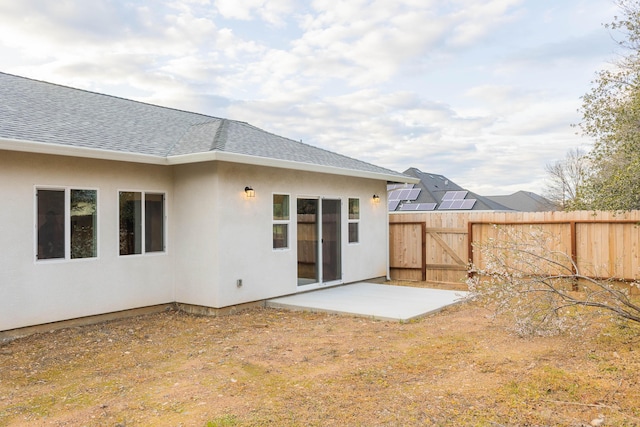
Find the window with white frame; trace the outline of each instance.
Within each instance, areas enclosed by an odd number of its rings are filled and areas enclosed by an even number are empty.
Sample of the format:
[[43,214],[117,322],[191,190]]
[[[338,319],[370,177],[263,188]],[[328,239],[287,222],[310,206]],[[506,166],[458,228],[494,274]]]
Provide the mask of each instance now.
[[130,191],[120,191],[119,196],[119,255],[131,255],[156,252],[163,252],[165,248],[165,195],[161,193]]
[[348,217],[348,243],[359,243],[359,222],[360,218],[359,199],[357,198],[349,198]]
[[36,188],[36,203],[37,243],[36,256],[38,260],[57,259],[76,259],[97,257],[97,190],[68,188]]
[[290,217],[290,204],[289,195],[277,194],[273,194],[273,222],[272,227],[273,245],[273,249],[285,249],[289,247],[289,236],[288,236]]

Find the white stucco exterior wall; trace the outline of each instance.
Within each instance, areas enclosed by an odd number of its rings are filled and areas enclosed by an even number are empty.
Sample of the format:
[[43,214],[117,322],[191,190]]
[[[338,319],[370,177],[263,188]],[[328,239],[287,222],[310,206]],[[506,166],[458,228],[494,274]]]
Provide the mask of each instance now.
[[[0,259],[0,331],[8,329],[170,302],[175,299],[173,283],[173,253],[171,249],[172,222],[173,171],[165,167],[57,156],[0,151],[0,234],[2,241],[3,255]],[[83,189],[96,189],[98,193],[98,258],[68,260],[36,260],[36,190],[38,186]],[[118,228],[118,190],[129,190],[159,192],[166,194],[166,203],[168,252],[119,257]]]
[[[219,308],[298,292],[297,279],[296,201],[298,197],[341,199],[342,284],[387,275],[388,226],[385,181],[217,161],[170,166],[0,151],[0,235],[4,255],[0,259],[0,331],[33,325],[141,307],[176,302]],[[36,191],[38,187],[85,189],[96,189],[98,193],[98,254],[96,258],[73,260],[36,260]],[[139,191],[165,194],[166,231],[166,252],[119,256],[118,191]],[[272,249],[272,194],[288,194],[290,199],[289,248]],[[348,244],[348,198],[358,198],[360,202],[359,243]],[[253,186],[256,198],[245,198],[244,186]],[[382,196],[379,203],[373,203],[373,193]],[[243,287],[236,286],[237,279],[242,279]]]
[[[183,165],[176,170],[176,198],[185,204],[180,207],[176,206],[176,211],[189,216],[188,220],[180,222],[179,253],[186,248],[200,248],[193,256],[201,261],[178,258],[176,297],[179,302],[215,307],[223,307],[297,292],[297,262],[296,201],[298,197],[340,199],[342,203],[341,215],[342,265],[342,284],[387,275],[387,236],[386,183],[382,181],[282,169],[218,162],[215,167],[205,164]],[[272,194],[288,194],[290,199],[289,248],[273,250],[272,245]],[[355,244],[348,244],[348,201],[350,197],[360,199],[360,242]],[[255,198],[245,198],[244,186],[251,186],[255,191]],[[373,203],[373,193],[382,196],[379,203]],[[204,184],[213,183],[211,191],[204,191]],[[243,287],[236,287],[237,279],[242,279]],[[209,178],[207,174],[215,171],[215,177]],[[206,212],[197,206],[206,207]]]
[[175,192],[173,213],[175,213],[178,230],[173,239],[173,248],[179,255],[176,260],[175,274],[176,302],[209,306],[218,299],[216,287],[219,280],[219,246],[215,243],[218,239],[219,217],[216,213],[219,196],[216,162],[205,162],[175,167]]

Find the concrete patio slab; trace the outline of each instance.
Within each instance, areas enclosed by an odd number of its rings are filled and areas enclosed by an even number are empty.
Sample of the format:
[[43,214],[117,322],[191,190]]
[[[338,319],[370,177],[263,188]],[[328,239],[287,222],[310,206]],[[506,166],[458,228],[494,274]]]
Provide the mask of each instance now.
[[406,321],[420,317],[461,301],[469,292],[398,286],[362,282],[323,289],[267,300],[267,307],[309,311],[336,313],[386,320]]

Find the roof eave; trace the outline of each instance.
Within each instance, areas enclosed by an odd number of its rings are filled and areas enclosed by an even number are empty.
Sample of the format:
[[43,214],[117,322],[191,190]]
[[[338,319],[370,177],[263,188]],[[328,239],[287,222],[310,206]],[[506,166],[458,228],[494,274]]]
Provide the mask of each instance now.
[[402,183],[419,183],[418,179],[408,176],[390,174],[344,168],[300,162],[256,156],[218,151],[209,151],[211,152],[172,156],[168,157],[168,164],[184,164],[209,161],[221,161],[286,169],[330,174],[379,180]]
[[168,164],[166,157],[143,154],[123,152],[110,150],[72,146],[50,143],[22,140],[0,138],[0,150],[45,154],[86,158],[140,163],[151,164],[164,165]]
[[407,176],[373,172],[284,160],[218,151],[213,151],[167,157],[100,149],[23,140],[0,138],[0,150],[4,150],[33,153],[97,159],[161,165],[174,165],[213,161],[221,161],[253,165],[331,174],[380,180],[392,182],[417,184],[419,179]]

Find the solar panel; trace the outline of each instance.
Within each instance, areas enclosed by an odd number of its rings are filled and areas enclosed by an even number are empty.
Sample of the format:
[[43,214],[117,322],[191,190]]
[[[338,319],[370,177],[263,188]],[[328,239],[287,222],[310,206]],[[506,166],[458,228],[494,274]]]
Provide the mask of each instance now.
[[477,200],[475,199],[464,199],[462,200],[449,200],[441,202],[441,203],[438,209],[441,210],[468,210],[472,209],[474,205]]
[[398,201],[401,199],[399,198],[401,190],[392,190],[388,195],[388,200],[391,201]]
[[404,189],[406,190],[400,190],[400,194],[399,199],[402,200],[409,200],[409,198],[410,192],[413,190],[408,190]]
[[476,199],[465,199],[462,204],[461,209],[468,210],[472,209],[476,201]]
[[395,211],[398,206],[400,202],[399,200],[389,200],[388,205],[388,211]]
[[421,189],[417,188],[419,189],[413,189],[409,190],[409,192],[408,196],[406,200],[416,200],[418,197],[421,191]]
[[444,196],[443,195],[442,201],[455,200],[460,200],[465,198],[468,192],[466,191],[447,191]]
[[431,211],[435,210],[436,204],[437,203],[405,203],[400,207],[400,211]]
[[400,211],[413,211],[417,210],[418,204],[413,204],[405,203],[400,207]]
[[417,210],[430,211],[436,210],[435,209],[437,205],[436,203],[417,203],[418,207]]
[[410,188],[406,188],[406,187],[403,183],[402,186],[403,188],[390,190],[388,194],[388,201],[395,200],[416,200],[421,192],[421,188],[413,188],[412,183]]
[[443,200],[440,204],[439,208],[441,210],[452,209],[453,200]]
[[419,196],[421,189],[403,189],[401,190],[394,190],[389,193],[388,198],[390,200],[415,200]]

